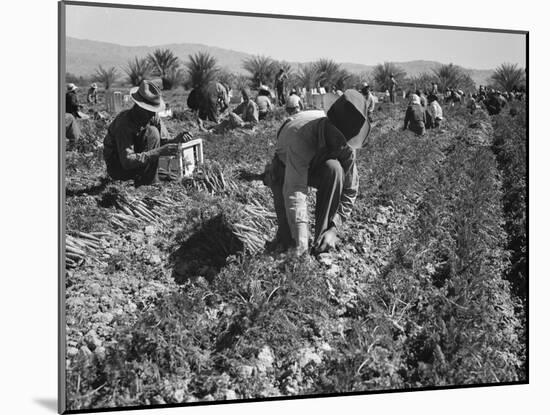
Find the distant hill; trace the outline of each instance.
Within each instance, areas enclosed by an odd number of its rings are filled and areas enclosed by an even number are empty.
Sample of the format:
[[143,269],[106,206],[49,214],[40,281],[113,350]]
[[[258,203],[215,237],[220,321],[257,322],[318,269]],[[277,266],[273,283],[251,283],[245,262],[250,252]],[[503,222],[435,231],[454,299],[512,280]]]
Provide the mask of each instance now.
[[[188,55],[201,51],[206,51],[216,58],[220,65],[235,73],[246,73],[241,65],[243,60],[252,56],[252,54],[205,45],[185,43],[154,46],[126,46],[110,43],[79,39],[66,37],[66,71],[75,75],[87,77],[93,73],[99,64],[105,67],[115,66],[119,68],[125,66],[127,62],[135,57],[143,57],[157,48],[169,48],[183,61],[188,61]],[[440,62],[420,60],[405,62],[394,62],[406,71],[408,75],[414,76],[424,72],[431,72],[432,69],[442,65]],[[487,84],[487,79],[491,74],[493,70],[486,70],[468,69],[473,79],[476,84]],[[342,63],[343,67],[349,71],[354,73],[371,72],[375,65],[368,65],[353,63]],[[296,67],[300,64],[293,61],[292,66]]]

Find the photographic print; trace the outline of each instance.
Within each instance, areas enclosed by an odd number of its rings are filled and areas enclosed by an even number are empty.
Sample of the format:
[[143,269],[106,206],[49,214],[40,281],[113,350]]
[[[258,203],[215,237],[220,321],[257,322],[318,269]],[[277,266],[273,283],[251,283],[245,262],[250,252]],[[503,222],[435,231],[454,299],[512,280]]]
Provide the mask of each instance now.
[[528,256],[527,231],[528,31],[350,20],[76,2],[60,2],[60,214],[60,412],[76,412],[210,404],[459,387],[520,384],[528,383]]

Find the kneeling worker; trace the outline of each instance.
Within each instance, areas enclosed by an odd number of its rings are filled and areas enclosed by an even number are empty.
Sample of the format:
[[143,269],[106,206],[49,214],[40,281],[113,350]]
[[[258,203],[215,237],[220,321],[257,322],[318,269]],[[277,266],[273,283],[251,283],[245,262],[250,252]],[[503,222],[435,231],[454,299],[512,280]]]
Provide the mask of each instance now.
[[[130,95],[134,103],[133,107],[118,114],[109,126],[104,142],[104,148],[103,152],[109,176],[116,180],[135,180],[135,186],[158,183],[158,161],[160,156],[168,156],[177,155],[178,146],[177,142],[169,142],[169,134],[157,113],[164,110],[165,105],[158,87],[148,80],[143,80],[138,88],[132,89]],[[182,141],[188,141],[191,137],[189,133],[183,133],[181,137]],[[167,143],[161,146],[161,139]]]
[[272,247],[286,249],[294,245],[296,256],[308,251],[309,238],[308,229],[307,191],[309,186],[317,188],[316,198],[314,252],[321,253],[335,247],[337,239],[337,230],[350,214],[358,192],[358,176],[356,164],[356,150],[365,146],[370,129],[367,102],[359,92],[354,90],[347,90],[331,107],[326,115],[323,111],[303,111],[286,120],[278,132],[274,160],[266,168],[264,183],[272,189],[278,224],[277,236]]

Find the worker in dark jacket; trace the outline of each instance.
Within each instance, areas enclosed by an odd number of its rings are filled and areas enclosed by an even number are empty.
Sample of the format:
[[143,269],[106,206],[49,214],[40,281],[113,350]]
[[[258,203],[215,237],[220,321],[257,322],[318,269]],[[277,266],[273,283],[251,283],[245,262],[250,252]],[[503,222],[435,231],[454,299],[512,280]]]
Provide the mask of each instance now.
[[421,105],[420,98],[417,94],[412,94],[410,98],[410,103],[406,111],[404,123],[404,130],[408,129],[412,131],[417,135],[421,135],[425,134],[426,116],[424,110]]
[[224,93],[225,87],[221,84],[217,82],[211,82],[203,86],[196,86],[190,93],[187,100],[187,106],[197,115],[197,122],[200,129],[206,131],[207,129],[204,125],[203,121],[210,121],[217,125],[219,121],[220,111],[220,101],[223,101],[224,105],[228,105],[228,95]]
[[70,83],[67,85],[66,100],[66,113],[72,114],[75,118],[79,118],[79,113],[81,106],[78,101],[78,98],[76,92],[78,88],[74,83]]
[[[158,183],[158,167],[159,157],[176,155],[178,150],[177,141],[188,141],[192,136],[188,133],[183,133],[174,140],[170,140],[168,132],[157,114],[165,109],[165,105],[158,87],[148,80],[143,80],[138,88],[132,88],[130,95],[135,104],[131,109],[120,112],[109,126],[104,141],[103,153],[109,176],[116,180],[134,180],[135,186]],[[165,143],[161,147],[161,139]]]
[[347,90],[335,101],[326,114],[322,111],[303,111],[287,119],[277,133],[277,142],[273,161],[266,166],[264,183],[272,189],[278,224],[277,236],[270,247],[285,250],[294,247],[294,254],[299,255],[308,252],[309,241],[307,197],[308,187],[317,187],[315,213],[315,233],[313,245],[313,253],[321,253],[334,248],[337,241],[337,233],[346,219],[350,216],[359,189],[359,181],[356,163],[356,150],[366,145],[370,127],[367,116],[367,101],[357,90]]
[[486,108],[490,116],[491,115],[495,115],[499,114],[502,108],[503,104],[494,90],[490,90],[488,97],[484,102]]

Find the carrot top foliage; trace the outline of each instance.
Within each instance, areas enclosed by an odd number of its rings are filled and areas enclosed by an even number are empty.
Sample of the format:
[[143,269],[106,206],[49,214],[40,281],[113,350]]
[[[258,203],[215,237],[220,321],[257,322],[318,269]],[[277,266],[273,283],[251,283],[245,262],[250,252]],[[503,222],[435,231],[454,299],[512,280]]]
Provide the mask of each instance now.
[[[447,122],[442,130],[431,130],[422,138],[401,130],[404,108],[381,105],[369,147],[359,152],[360,191],[352,217],[343,227],[336,252],[295,260],[284,255],[270,255],[256,248],[274,236],[275,224],[270,192],[256,178],[273,154],[279,116],[263,122],[254,132],[233,131],[220,135],[195,134],[204,139],[206,164],[185,182],[164,182],[161,187],[135,189],[125,183],[102,183],[103,167],[92,144],[104,134],[106,124],[99,121],[89,124],[84,147],[67,155],[67,232],[107,232],[100,255],[66,273],[67,355],[66,363],[69,409],[77,409],[344,392],[519,381],[526,381],[524,329],[521,289],[527,277],[522,268],[525,260],[525,119],[521,110],[515,117],[505,114],[490,119],[482,110],[471,115],[462,107],[444,108]],[[144,202],[163,222],[141,221],[122,229],[114,225],[112,219],[122,195],[131,203]],[[189,126],[187,118],[172,119],[167,126],[174,133]]]

